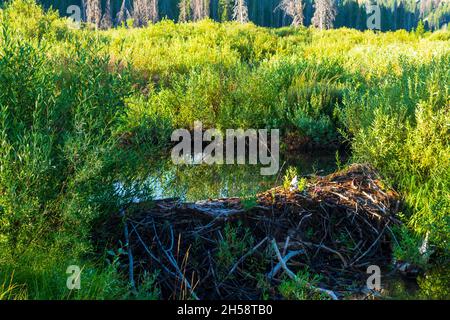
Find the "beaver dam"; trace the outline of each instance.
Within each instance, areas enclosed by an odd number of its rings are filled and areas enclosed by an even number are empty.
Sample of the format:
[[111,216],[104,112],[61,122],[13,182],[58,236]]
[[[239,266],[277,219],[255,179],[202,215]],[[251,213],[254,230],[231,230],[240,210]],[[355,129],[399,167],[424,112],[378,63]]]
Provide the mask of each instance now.
[[[226,198],[193,202],[183,202],[178,199],[164,199],[146,203],[135,204],[123,209],[98,230],[102,243],[115,247],[122,243],[124,253],[120,258],[132,286],[136,288],[146,275],[156,273],[162,296],[168,299],[243,299],[280,298],[273,288],[288,279],[301,282],[309,290],[330,299],[341,299],[350,294],[356,294],[366,287],[367,267],[371,265],[386,266],[391,262],[391,242],[394,238],[391,227],[400,222],[395,218],[400,204],[397,193],[383,186],[376,172],[367,165],[353,165],[346,169],[330,175],[309,178],[304,189],[277,187],[258,194],[255,198]],[[297,275],[303,270],[320,275],[320,279],[312,284]]]

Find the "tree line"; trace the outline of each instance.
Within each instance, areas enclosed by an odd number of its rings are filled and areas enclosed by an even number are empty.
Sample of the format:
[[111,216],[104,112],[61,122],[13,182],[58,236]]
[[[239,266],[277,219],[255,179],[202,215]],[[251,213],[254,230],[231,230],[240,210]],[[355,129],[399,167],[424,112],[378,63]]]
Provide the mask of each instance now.
[[101,28],[107,28],[119,25],[126,24],[132,19],[134,26],[144,26],[149,23],[153,23],[165,18],[181,22],[194,21],[210,18],[219,21],[227,21],[252,22],[258,25],[270,27],[280,27],[290,25],[298,26],[302,25],[306,26],[313,25],[321,29],[344,27],[355,28],[361,30],[367,29],[367,18],[374,13],[367,9],[372,5],[378,5],[382,31],[402,29],[412,30],[422,21],[426,30],[433,30],[446,26],[450,20],[450,0],[64,0],[60,1],[50,0],[40,0],[46,8],[52,7],[60,10],[61,14],[66,15],[68,5],[79,5],[82,9],[83,20],[92,23]]

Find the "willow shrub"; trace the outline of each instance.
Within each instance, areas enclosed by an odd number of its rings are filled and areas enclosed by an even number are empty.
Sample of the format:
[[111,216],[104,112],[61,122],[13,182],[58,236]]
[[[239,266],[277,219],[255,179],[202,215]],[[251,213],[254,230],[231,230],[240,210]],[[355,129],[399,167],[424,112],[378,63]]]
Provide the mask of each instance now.
[[[429,63],[418,66],[404,65],[402,77],[392,79],[375,89],[368,90],[369,94],[360,95],[359,106],[363,110],[358,112],[357,107],[347,100],[346,119],[349,129],[354,135],[352,146],[355,160],[369,162],[382,171],[398,189],[404,198],[406,206],[404,213],[406,220],[411,227],[423,237],[428,233],[432,243],[448,254],[449,236],[448,229],[450,221],[450,204],[448,196],[450,189],[450,134],[448,125],[450,121],[450,55],[445,55]],[[359,123],[357,119],[363,119]]]
[[[111,64],[108,56],[101,53],[101,44],[95,36],[79,42],[60,44],[70,49],[70,57],[54,55],[51,42],[45,42],[25,35],[6,18],[1,21],[0,74],[0,261],[1,267],[0,282],[7,281],[20,288],[26,282],[28,298],[64,298],[67,293],[65,285],[65,268],[71,264],[80,264],[79,255],[85,256],[90,250],[89,237],[93,221],[103,215],[117,211],[119,201],[113,189],[113,183],[131,160],[130,153],[123,152],[118,144],[120,133],[120,114],[124,114],[125,98],[132,92],[127,71]],[[101,297],[99,290],[103,290],[113,278],[90,262],[86,268],[90,270],[94,286],[97,280],[98,288],[86,287],[79,297]],[[13,7],[6,10],[5,15],[9,15]],[[116,295],[105,293],[105,297],[111,297]]]

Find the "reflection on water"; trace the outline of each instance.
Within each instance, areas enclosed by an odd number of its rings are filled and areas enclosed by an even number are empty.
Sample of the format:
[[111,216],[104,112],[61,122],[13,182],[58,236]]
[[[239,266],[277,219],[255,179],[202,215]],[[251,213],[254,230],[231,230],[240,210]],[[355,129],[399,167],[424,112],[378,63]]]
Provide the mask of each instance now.
[[260,175],[260,166],[252,165],[174,165],[169,161],[162,165],[157,173],[153,173],[149,175],[155,198],[163,198],[178,197],[186,201],[194,201],[212,198],[229,197],[242,197],[254,195],[259,192],[264,191],[282,183],[284,171],[290,166],[297,168],[298,175],[323,174],[327,174],[332,172],[336,169],[335,158],[335,154],[313,153],[296,155],[295,159],[286,157],[280,161],[280,169],[277,175],[269,176]]

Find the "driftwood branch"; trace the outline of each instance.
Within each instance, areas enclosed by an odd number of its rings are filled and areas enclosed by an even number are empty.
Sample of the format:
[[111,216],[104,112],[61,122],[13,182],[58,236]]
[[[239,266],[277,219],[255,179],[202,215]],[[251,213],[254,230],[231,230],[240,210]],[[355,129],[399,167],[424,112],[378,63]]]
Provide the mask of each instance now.
[[[272,246],[276,254],[278,259],[281,266],[290,278],[298,282],[300,282],[298,278],[295,273],[292,272],[287,266],[285,261],[281,255],[276,242],[275,239],[272,239]],[[326,289],[321,288],[314,286],[309,283],[305,282],[304,284],[310,289],[318,292],[327,294],[332,300],[338,300],[337,296],[336,295],[333,291]]]
[[[303,250],[298,250],[296,251],[291,251],[286,254],[282,259],[285,265],[291,258],[292,258],[298,255],[304,254],[306,252]],[[282,267],[282,262],[278,262],[278,263],[267,275],[267,276],[269,279],[270,280],[277,274]]]

